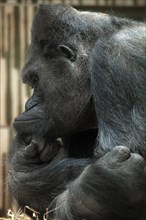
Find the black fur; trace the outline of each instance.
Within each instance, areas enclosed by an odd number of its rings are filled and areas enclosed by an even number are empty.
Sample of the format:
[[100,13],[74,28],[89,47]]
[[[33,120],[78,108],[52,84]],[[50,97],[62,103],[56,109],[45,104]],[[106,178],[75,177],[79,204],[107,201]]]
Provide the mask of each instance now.
[[62,5],[41,5],[34,19],[32,30],[32,39],[22,72],[22,80],[34,88],[33,94],[26,103],[25,112],[15,119],[14,126],[17,134],[10,149],[9,156],[9,168],[8,183],[12,195],[22,208],[27,205],[40,212],[42,216],[48,206],[50,210],[57,208],[52,214],[54,218],[62,220],[142,220],[146,218],[145,203],[146,182],[144,173],[146,154],[146,55],[145,43],[146,39],[145,32],[146,28],[145,24],[98,13],[80,12],[70,7]]

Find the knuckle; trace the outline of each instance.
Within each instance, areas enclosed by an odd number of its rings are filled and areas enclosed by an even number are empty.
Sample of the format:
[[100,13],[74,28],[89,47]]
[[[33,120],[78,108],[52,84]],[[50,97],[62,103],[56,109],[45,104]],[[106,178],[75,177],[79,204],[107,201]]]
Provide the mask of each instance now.
[[117,152],[120,153],[124,154],[122,153],[129,154],[130,153],[130,149],[128,147],[124,146],[117,146],[113,149]]
[[128,147],[122,146],[117,146],[113,149],[112,154],[112,156],[116,157],[116,158],[122,162],[122,161],[127,160],[130,156],[130,149]]
[[136,163],[136,165],[140,165],[145,166],[146,164],[144,158],[140,155],[135,153],[131,153],[131,157],[133,161],[134,160]]

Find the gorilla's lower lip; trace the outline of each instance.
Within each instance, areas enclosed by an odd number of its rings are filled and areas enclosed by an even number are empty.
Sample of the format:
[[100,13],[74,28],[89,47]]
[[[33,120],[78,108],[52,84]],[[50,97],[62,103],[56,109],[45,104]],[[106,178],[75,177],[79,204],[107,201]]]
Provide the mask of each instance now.
[[37,129],[41,127],[42,118],[38,117],[36,118],[28,117],[23,118],[23,115],[22,117],[18,116],[14,121],[13,124],[14,130],[15,128],[17,132],[21,133],[25,132],[23,133],[31,133],[33,127],[34,130],[35,128]]
[[41,114],[34,112],[35,114],[30,113],[32,112],[26,112],[26,111],[22,113],[15,118],[14,123],[14,124],[17,123],[24,123],[27,122],[25,123],[33,121],[42,120]]
[[40,118],[32,118],[28,119],[15,119],[13,124],[14,128],[19,127],[17,128],[22,127],[22,128],[28,125],[29,126],[33,124],[39,124],[37,123],[43,119]]
[[28,122],[32,121],[41,120],[41,118],[35,118],[31,119],[32,118],[25,120],[27,119],[16,119],[15,118],[14,123],[18,123],[21,122],[19,123],[24,122]]
[[39,124],[37,123],[43,119],[40,117],[33,117],[30,115],[26,117],[26,114],[25,116],[22,112],[22,114],[15,118],[14,122],[13,123],[14,128],[19,127],[17,128],[22,127],[23,129],[23,126],[29,125],[30,126],[32,124],[36,124],[34,123]]

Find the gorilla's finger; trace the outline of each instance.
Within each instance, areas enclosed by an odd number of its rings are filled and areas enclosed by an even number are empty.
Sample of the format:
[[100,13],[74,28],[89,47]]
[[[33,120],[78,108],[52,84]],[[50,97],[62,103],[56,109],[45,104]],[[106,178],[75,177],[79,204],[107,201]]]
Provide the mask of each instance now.
[[118,162],[121,163],[128,159],[130,156],[130,149],[128,147],[124,146],[117,146],[114,148],[113,149],[109,154],[110,155],[111,155],[112,162],[116,162],[114,163]]
[[34,139],[33,137],[31,144],[35,146],[37,148],[38,152],[40,152],[44,149],[45,145],[45,140],[46,139],[42,138],[35,137]]
[[35,142],[32,141],[29,145],[25,147],[25,155],[29,157],[33,157],[37,155],[38,153],[38,148]]
[[[141,155],[135,153],[131,153],[131,156],[129,160],[133,161],[133,166],[135,166],[135,169],[138,169],[143,171],[145,167],[146,163],[144,159]],[[142,169],[139,169],[140,168]]]
[[49,161],[48,162],[52,159],[58,154],[60,146],[58,141],[53,141],[55,142],[50,143],[44,147],[43,151],[41,152],[39,156],[41,161],[45,162]]

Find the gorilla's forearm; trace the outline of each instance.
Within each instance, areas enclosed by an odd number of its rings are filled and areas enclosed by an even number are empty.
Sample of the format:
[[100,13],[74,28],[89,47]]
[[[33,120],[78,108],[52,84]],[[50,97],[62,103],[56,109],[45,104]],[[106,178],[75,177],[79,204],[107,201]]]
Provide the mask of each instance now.
[[28,151],[27,147],[20,144],[21,140],[17,135],[11,147],[9,158],[9,168],[8,183],[12,195],[18,202],[19,206],[23,208],[27,205],[31,207],[42,214],[44,214],[47,207],[53,208],[57,208],[54,215],[61,220],[78,220],[82,219],[91,220],[118,220],[139,220],[138,216],[143,207],[145,187],[144,184],[144,170],[145,162],[141,156],[134,154],[130,154],[129,148],[119,147],[114,149],[103,157],[98,160],[93,162],[93,159],[77,159],[65,158],[60,160],[56,159],[53,160],[49,163],[42,163],[38,158],[37,152],[36,150],[37,146],[31,146],[32,152]]
[[75,179],[91,161],[88,159],[83,159],[79,160],[75,159],[68,159],[70,158],[59,160],[55,160],[48,163],[41,163],[36,156],[32,157],[33,156],[27,154],[25,146],[20,146],[20,143],[18,141],[19,137],[17,135],[13,142],[9,156],[9,164],[8,183],[11,193],[18,203],[22,208],[27,205],[42,213],[44,213],[46,209],[56,196],[57,197],[59,193],[62,193],[65,188],[67,183]]
[[90,220],[143,220],[142,213],[144,206],[144,194],[145,190],[144,171],[145,163],[142,157],[136,154],[130,154],[130,151],[125,147],[116,147],[109,153],[102,158],[91,164],[87,166],[79,177],[74,181],[67,186],[67,190],[62,193],[58,198],[56,204],[57,209],[56,210],[55,217],[64,220],[79,220],[83,219]]
[[[59,192],[61,193],[65,188],[65,183],[66,183],[77,177],[88,163],[88,160],[79,160],[65,159],[57,163],[53,162],[49,164],[35,165],[30,166],[32,167],[23,166],[14,161],[9,168],[8,182],[11,192],[16,200],[18,200],[19,204],[22,206],[28,205],[32,207],[36,210],[43,211],[45,212],[45,208],[49,206],[50,202],[57,196]],[[40,204],[44,206],[44,210],[40,210],[39,205]]]

